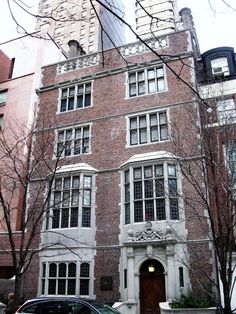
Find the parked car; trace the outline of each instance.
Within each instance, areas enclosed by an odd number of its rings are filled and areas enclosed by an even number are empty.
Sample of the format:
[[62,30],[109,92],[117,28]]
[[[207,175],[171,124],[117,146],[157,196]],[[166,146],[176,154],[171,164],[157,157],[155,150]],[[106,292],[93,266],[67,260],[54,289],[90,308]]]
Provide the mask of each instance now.
[[26,313],[31,314],[118,314],[119,312],[111,307],[105,304],[99,302],[95,300],[86,300],[74,297],[54,297],[44,297],[42,298],[38,298],[26,301],[16,312],[15,314],[22,314]]

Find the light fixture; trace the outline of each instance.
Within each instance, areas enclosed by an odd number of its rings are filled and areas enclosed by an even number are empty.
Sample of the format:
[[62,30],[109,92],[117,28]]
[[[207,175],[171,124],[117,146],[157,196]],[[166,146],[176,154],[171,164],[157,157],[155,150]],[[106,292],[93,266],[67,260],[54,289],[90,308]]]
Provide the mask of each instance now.
[[150,264],[148,267],[148,271],[151,272],[155,272],[155,268],[154,265]]

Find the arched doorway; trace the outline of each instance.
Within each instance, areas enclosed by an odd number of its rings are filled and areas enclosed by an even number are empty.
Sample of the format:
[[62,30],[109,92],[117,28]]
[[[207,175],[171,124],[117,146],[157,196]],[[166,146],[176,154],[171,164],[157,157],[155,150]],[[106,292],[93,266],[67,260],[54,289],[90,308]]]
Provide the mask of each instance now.
[[145,261],[141,266],[140,271],[140,314],[160,314],[159,302],[166,301],[165,290],[165,284],[164,269],[161,263],[153,259]]

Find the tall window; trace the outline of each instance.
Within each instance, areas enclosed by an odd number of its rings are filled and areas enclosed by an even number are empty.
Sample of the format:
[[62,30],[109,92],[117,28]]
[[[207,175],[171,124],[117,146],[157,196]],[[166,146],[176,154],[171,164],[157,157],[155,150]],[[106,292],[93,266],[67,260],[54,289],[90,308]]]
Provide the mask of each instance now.
[[158,66],[160,67],[154,67],[137,71],[135,72],[129,73],[128,77],[129,93],[129,97],[133,97],[141,95],[149,94],[159,92],[165,91],[166,87],[165,85],[164,70],[163,66]]
[[63,157],[75,155],[79,155],[89,153],[90,149],[90,125],[86,125],[78,127],[74,128],[70,128],[57,131],[57,141],[56,156],[59,157]]
[[76,280],[77,266],[75,262],[66,262],[56,263],[42,263],[42,274],[41,285],[42,289],[41,293],[44,295],[76,295]]
[[89,295],[89,266],[91,266],[87,263],[82,263],[80,266],[80,295]]
[[2,105],[6,103],[7,92],[5,89],[4,91],[0,91],[0,105]]
[[232,184],[234,185],[236,181],[236,142],[233,142],[228,144],[226,149],[227,159],[228,164],[229,178]]
[[91,106],[91,93],[92,83],[90,82],[88,83],[80,84],[75,86],[71,86],[67,88],[63,88],[61,91],[60,110],[60,112],[64,112],[73,110],[87,107]]
[[124,172],[124,196],[125,224],[142,222],[146,221],[167,220],[165,219],[178,220],[179,218],[179,200],[178,185],[176,164],[164,162],[145,166],[131,167]]
[[143,144],[156,142],[163,141],[168,139],[168,130],[167,111],[161,111],[159,112],[155,112],[144,114],[139,116],[129,117],[129,145],[133,146],[134,145],[139,145]]
[[226,124],[229,123],[235,123],[236,121],[236,108],[235,103],[233,98],[229,98],[231,99],[226,99],[218,101],[217,104],[218,118],[220,123]]
[[55,179],[54,183],[53,194],[52,198],[51,205],[46,218],[46,229],[71,228],[78,227],[79,225],[82,227],[91,227],[91,218],[92,196],[92,176],[83,174],[78,175],[59,177]]

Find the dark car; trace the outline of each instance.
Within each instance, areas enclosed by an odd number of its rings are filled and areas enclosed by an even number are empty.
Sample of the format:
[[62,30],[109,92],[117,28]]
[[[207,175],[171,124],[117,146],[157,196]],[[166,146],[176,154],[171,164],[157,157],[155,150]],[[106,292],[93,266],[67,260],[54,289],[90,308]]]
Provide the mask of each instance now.
[[15,314],[21,313],[21,314],[25,313],[32,314],[118,314],[119,312],[111,307],[107,305],[94,300],[86,300],[78,298],[73,297],[69,298],[68,297],[62,298],[45,297],[43,298],[38,298],[27,301],[17,310]]

